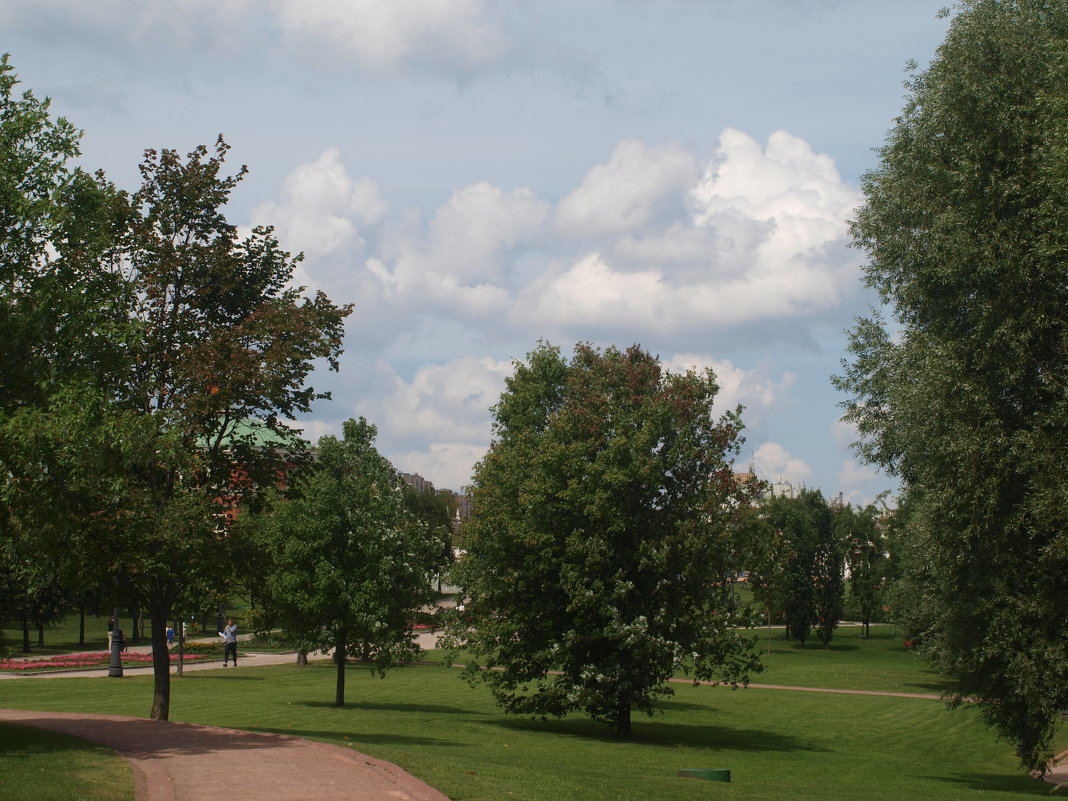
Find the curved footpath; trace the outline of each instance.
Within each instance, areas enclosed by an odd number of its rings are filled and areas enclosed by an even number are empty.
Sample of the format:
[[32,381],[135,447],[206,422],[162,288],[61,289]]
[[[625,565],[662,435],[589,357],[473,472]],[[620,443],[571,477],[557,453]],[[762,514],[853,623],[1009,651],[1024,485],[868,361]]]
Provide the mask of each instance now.
[[447,797],[394,765],[353,750],[294,737],[120,716],[10,710],[0,710],[0,721],[26,725],[63,732],[109,746],[129,761],[134,773],[136,801],[216,801],[220,799],[276,801],[310,798],[320,801],[448,801]]
[[[135,801],[216,801],[220,798],[266,801],[291,801],[295,798],[312,798],[323,801],[448,801],[446,796],[392,764],[347,748],[281,735],[271,735],[185,723],[164,722],[132,717],[0,709],[0,721],[56,730],[109,746],[130,761],[136,781]],[[752,684],[749,689],[760,689],[926,698],[939,698],[934,695]],[[243,653],[239,669],[259,665],[289,663],[295,659],[295,653]],[[2,678],[20,679],[107,675],[107,670],[82,670],[31,674],[0,674]],[[1054,784],[1068,784],[1068,752],[1063,752],[1044,779]],[[219,661],[185,665],[184,670],[224,669]],[[428,633],[419,637],[424,648],[434,648],[436,637]],[[150,667],[123,668],[129,674],[152,672]]]

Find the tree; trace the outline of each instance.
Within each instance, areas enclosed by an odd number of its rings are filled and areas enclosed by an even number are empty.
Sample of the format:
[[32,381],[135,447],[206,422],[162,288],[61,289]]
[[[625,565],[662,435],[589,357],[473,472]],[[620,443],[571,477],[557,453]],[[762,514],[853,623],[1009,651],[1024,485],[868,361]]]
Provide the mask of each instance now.
[[764,552],[774,555],[770,568],[764,567],[762,582],[773,584],[762,592],[770,598],[777,598],[782,606],[788,635],[798,640],[803,648],[814,626],[819,640],[827,648],[841,617],[844,592],[842,555],[835,540],[831,512],[819,491],[804,490],[796,497],[777,497],[769,499],[763,504],[761,512],[767,524],[764,532],[772,537]]
[[923,555],[912,618],[926,621],[920,640],[922,652],[954,681],[953,701],[977,704],[985,721],[1003,737],[1016,741],[1023,764],[1039,771],[1049,763],[1055,721],[1068,702],[1068,624],[1063,605],[1068,593],[1068,333],[1068,223],[1068,5],[1040,0],[967,0],[959,5],[946,39],[930,67],[910,80],[908,101],[880,153],[881,165],[863,179],[866,200],[852,224],[853,242],[867,254],[866,283],[877,290],[886,309],[858,322],[849,335],[851,358],[837,384],[852,396],[843,406],[861,433],[860,454],[901,478],[913,507],[908,523],[909,550]]
[[733,565],[731,524],[748,502],[748,489],[734,480],[729,459],[739,448],[740,418],[736,410],[716,420],[711,411],[717,388],[713,373],[668,374],[656,359],[635,346],[623,351],[578,345],[570,362],[554,347],[542,343],[515,371],[494,411],[495,442],[475,470],[471,516],[459,533],[464,556],[455,565],[453,578],[471,598],[465,619],[452,628],[453,644],[470,650],[466,678],[487,683],[501,706],[510,713],[560,716],[577,709],[613,727],[619,736],[630,736],[632,708],[651,714],[655,699],[672,693],[666,680],[685,665],[696,679],[718,679],[736,686],[761,667],[749,639],[735,628],[744,623],[729,601],[728,572]]
[[[406,507],[417,520],[421,521],[441,544],[440,564],[443,570],[454,560],[452,541],[452,513],[455,509],[455,503],[451,492],[434,490],[432,486],[426,486],[421,490],[417,490],[404,482],[402,489]],[[439,591],[441,586],[441,573],[438,574],[437,583]]]
[[12,433],[12,471],[23,530],[36,539],[54,531],[83,562],[113,577],[118,589],[148,613],[151,622],[155,677],[152,718],[168,719],[171,677],[165,631],[175,605],[219,593],[219,578],[231,572],[232,509],[255,499],[259,488],[272,485],[285,465],[303,460],[304,442],[281,421],[307,411],[320,394],[304,384],[316,358],[336,369],[346,308],[337,308],[321,293],[309,299],[289,284],[297,260],[280,249],[269,228],[258,228],[242,240],[220,210],[244,172],[222,175],[227,146],[220,137],[213,153],[199,146],[184,160],[174,151],[147,151],[141,170],[144,184],[136,194],[120,197],[121,232],[101,264],[120,287],[107,311],[122,324],[94,330],[115,360],[108,382],[69,381],[34,406],[21,409]]
[[[70,163],[79,155],[80,132],[64,119],[51,117],[48,99],[40,100],[30,91],[16,92],[17,78],[7,56],[0,57],[0,343],[0,525],[0,560],[6,581],[25,613],[40,620],[45,610],[56,608],[43,590],[59,583],[71,591],[92,582],[68,544],[76,524],[61,513],[68,500],[64,491],[49,500],[28,490],[48,465],[19,452],[25,440],[25,416],[47,406],[50,398],[73,381],[102,386],[112,385],[120,360],[114,334],[122,325],[122,282],[101,265],[102,254],[113,244],[120,221],[121,197],[101,176],[92,177]],[[37,514],[27,515],[27,505],[38,505]]]
[[336,670],[335,706],[345,705],[345,667],[349,655],[367,658],[380,676],[388,667],[412,660],[419,652],[412,626],[418,611],[434,597],[431,580],[441,566],[442,533],[432,530],[408,512],[394,467],[373,446],[377,429],[362,419],[345,421],[343,440],[329,436],[319,439],[316,464],[298,476],[290,490],[296,497],[278,500],[272,510],[249,519],[272,565],[266,577],[264,603],[269,621],[281,624],[285,634],[302,652],[332,649]]
[[870,624],[883,604],[886,596],[888,575],[887,571],[888,547],[880,527],[878,509],[870,504],[862,509],[856,509],[850,504],[836,506],[834,528],[836,538],[845,549],[847,565],[849,569],[849,583],[852,602],[856,604],[859,610],[862,624],[862,637],[870,636]]

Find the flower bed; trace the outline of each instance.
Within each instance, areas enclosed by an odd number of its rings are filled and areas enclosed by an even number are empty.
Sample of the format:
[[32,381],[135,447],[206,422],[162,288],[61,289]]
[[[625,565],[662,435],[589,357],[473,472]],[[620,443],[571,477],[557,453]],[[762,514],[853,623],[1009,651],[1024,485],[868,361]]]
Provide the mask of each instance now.
[[[110,653],[105,651],[60,655],[45,659],[0,660],[0,670],[22,672],[31,671],[65,669],[87,669],[110,666]],[[152,654],[124,652],[122,656],[122,665],[131,667],[149,665],[153,663]],[[197,662],[207,660],[208,654],[185,654],[184,662]],[[178,654],[170,654],[171,662],[177,662]]]

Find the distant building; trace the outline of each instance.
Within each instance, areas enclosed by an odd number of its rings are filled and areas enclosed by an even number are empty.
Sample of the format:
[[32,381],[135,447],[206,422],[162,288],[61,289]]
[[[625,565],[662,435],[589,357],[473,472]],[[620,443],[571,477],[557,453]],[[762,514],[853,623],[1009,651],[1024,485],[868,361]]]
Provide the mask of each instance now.
[[398,472],[398,476],[416,492],[435,492],[440,495],[447,496],[450,508],[454,508],[453,519],[453,525],[456,529],[463,522],[467,520],[471,513],[471,499],[469,495],[456,492],[450,489],[435,489],[433,483],[416,473]]

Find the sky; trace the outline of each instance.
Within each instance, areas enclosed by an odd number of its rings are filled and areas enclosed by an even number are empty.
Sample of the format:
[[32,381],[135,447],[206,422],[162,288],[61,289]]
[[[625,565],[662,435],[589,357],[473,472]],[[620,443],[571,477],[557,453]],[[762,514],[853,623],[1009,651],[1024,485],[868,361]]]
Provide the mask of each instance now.
[[339,433],[342,420],[362,415],[379,427],[378,448],[402,471],[419,473],[440,488],[463,489],[492,439],[491,412],[514,365],[544,340],[570,353],[577,341],[624,348],[637,343],[675,370],[713,368],[720,386],[719,410],[742,404],[746,439],[735,464],[768,480],[799,483],[862,505],[897,484],[856,459],[831,376],[842,371],[848,328],[878,300],[861,282],[864,254],[849,247],[848,220],[862,201],[861,176],[878,165],[877,151],[903,105],[908,62],[929,63],[949,26],[937,13],[946,0],[395,0],[5,0],[0,6],[0,37],[22,82],[83,131],[81,163],[133,191],[145,148],[188,151],[223,134],[232,147],[227,165],[250,167],[226,210],[238,226],[273,225],[284,248],[304,254],[297,281],[353,305],[339,373],[317,370],[311,383],[333,395],[300,421],[308,438]]

